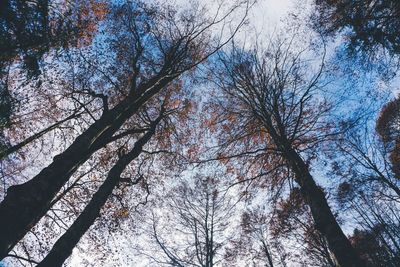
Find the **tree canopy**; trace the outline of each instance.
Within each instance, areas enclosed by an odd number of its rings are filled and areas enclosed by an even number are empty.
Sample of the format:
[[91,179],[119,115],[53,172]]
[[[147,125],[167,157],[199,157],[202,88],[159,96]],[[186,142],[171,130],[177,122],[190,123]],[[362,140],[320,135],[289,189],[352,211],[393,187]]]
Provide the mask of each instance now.
[[259,29],[257,21],[278,11],[266,2],[249,0],[221,1],[178,1],[171,3],[161,1],[43,0],[7,0],[0,3],[0,266],[169,266],[192,267],[246,266],[395,267],[400,265],[400,101],[398,94],[398,64],[386,64],[387,58],[397,63],[400,50],[400,4],[396,1],[317,0],[298,8],[299,3],[293,0],[279,23]]

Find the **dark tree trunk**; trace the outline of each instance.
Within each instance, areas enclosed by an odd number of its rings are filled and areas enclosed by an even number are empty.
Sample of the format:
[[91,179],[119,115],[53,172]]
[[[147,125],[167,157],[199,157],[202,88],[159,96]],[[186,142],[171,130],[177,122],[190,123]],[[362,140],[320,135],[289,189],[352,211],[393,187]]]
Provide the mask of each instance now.
[[271,256],[272,256],[270,252],[267,244],[265,240],[261,240],[263,248],[263,250],[267,258],[268,262],[268,267],[274,267],[273,261]]
[[161,119],[161,115],[153,124],[150,130],[142,137],[137,141],[131,151],[119,159],[109,172],[107,178],[94,195],[83,211],[69,228],[57,241],[49,253],[36,267],[54,267],[61,266],[64,262],[71,254],[74,247],[76,246],[80,239],[95,221],[97,217],[99,217],[101,208],[103,207],[113,190],[117,185],[120,179],[120,176],[128,164],[133,160],[139,156],[142,151],[144,145],[148,142],[155,132],[155,128]]
[[171,75],[166,78],[155,78],[137,89],[136,97],[130,96],[112,109],[105,113],[99,120],[94,123],[83,133],[62,153],[54,157],[53,162],[33,178],[29,181],[23,184],[10,187],[5,198],[0,204],[0,260],[4,258],[7,254],[16,244],[47,212],[52,200],[78,167],[82,164],[95,152],[106,145],[114,134],[128,118],[130,118],[143,104],[175,78],[176,76]]
[[310,207],[312,216],[314,220],[316,229],[325,237],[330,250],[333,254],[338,265],[344,267],[360,267],[364,266],[355,250],[348,239],[342,231],[328,204],[323,191],[318,187],[309,171],[307,166],[298,153],[291,148],[286,148],[283,153],[291,168],[295,175],[295,180],[300,186],[302,195],[306,202]]

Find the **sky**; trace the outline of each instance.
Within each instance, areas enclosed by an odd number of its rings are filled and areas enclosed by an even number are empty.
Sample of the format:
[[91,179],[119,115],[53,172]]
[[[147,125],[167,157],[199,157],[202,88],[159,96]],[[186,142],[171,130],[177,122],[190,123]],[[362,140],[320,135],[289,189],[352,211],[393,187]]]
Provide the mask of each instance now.
[[295,5],[294,0],[259,0],[255,5],[253,9],[250,14],[251,24],[255,25],[258,30],[262,30],[266,28],[274,28],[278,24],[280,24],[281,20],[285,18],[288,12],[292,11]]
[[[256,32],[262,32],[263,34],[267,32],[272,33],[276,27],[282,26],[282,20],[284,20],[288,13],[294,9],[294,5],[292,0],[259,0],[252,9],[249,15],[250,25],[254,25]],[[123,244],[120,248],[119,254],[128,254],[133,253],[130,249],[129,243],[133,241],[132,237],[122,236],[118,233],[114,233],[116,235],[110,238],[114,240],[119,240],[120,244]],[[78,266],[82,259],[82,255],[78,253],[78,249],[75,248],[73,253],[70,259],[70,266]],[[148,262],[145,258],[141,259],[139,258],[135,258],[139,261],[135,262],[128,266],[143,267],[148,266]],[[117,260],[114,254],[113,259],[119,261],[119,264],[123,264],[124,260],[122,259]],[[186,3],[190,1],[183,0],[179,0],[178,3],[188,4]],[[209,0],[207,1],[214,2]]]
[[[253,26],[256,33],[261,33],[265,35],[273,34],[276,30],[283,26],[285,20],[290,12],[294,12],[303,11],[298,8],[304,8],[305,11],[309,5],[310,1],[302,1],[302,6],[299,5],[297,0],[258,0],[250,12],[249,17],[249,25]],[[79,262],[82,260],[82,255],[77,254],[77,249],[75,249],[71,259],[70,266],[79,266]],[[122,240],[123,236],[114,236],[113,239],[121,239],[121,244],[126,244],[126,242],[129,238]],[[188,4],[189,0],[177,0],[178,3]],[[130,266],[145,266],[138,263]],[[399,90],[399,87],[394,87],[395,90]],[[224,0],[229,4],[230,0]],[[0,267],[4,266],[0,261]],[[129,254],[129,251],[125,251],[123,252]],[[210,2],[214,2],[216,1],[206,0]],[[246,35],[246,32],[242,33]]]

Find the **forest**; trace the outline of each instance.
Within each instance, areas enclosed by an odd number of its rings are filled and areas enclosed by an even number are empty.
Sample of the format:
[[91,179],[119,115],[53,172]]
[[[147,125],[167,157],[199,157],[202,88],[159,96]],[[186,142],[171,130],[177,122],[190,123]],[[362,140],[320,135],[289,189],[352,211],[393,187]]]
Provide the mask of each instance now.
[[396,267],[400,266],[400,1],[396,0],[91,0],[0,0],[0,267],[77,267],[82,266],[137,267]]

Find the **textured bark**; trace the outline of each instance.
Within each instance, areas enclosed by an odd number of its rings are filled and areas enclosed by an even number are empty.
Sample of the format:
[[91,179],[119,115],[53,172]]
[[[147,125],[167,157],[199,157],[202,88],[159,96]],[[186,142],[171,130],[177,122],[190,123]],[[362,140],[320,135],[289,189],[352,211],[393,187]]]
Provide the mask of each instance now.
[[120,176],[128,164],[133,160],[139,156],[142,151],[143,147],[150,139],[154,133],[157,125],[161,119],[161,115],[157,120],[153,122],[150,130],[136,142],[132,150],[128,153],[119,159],[109,172],[107,178],[94,195],[83,211],[69,228],[57,241],[49,253],[36,267],[45,267],[49,266],[54,267],[61,266],[64,262],[71,254],[73,249],[77,244],[81,238],[100,214],[100,210],[104,205],[114,189],[117,185],[120,179]]
[[361,267],[365,266],[359,256],[342,230],[332,212],[325,197],[324,193],[316,183],[310,172],[308,167],[299,154],[292,146],[285,136],[279,135],[277,131],[273,128],[270,120],[263,120],[268,129],[271,136],[278,148],[281,152],[283,157],[287,162],[294,174],[296,183],[299,184],[302,196],[309,207],[315,224],[315,228],[319,231],[326,240],[329,248],[333,255],[337,265],[343,267]]
[[62,153],[54,157],[53,162],[33,178],[24,184],[13,186],[8,189],[6,197],[0,204],[0,259],[4,258],[6,255],[25,234],[44,216],[57,193],[81,164],[83,164],[93,153],[106,145],[114,134],[128,118],[132,116],[143,104],[175,78],[176,76],[169,75],[165,78],[154,79],[136,89],[138,93],[127,98],[112,109],[107,112],[97,121],[90,126],[86,131],[76,138],[74,142]]
[[[232,98],[235,108],[225,105],[226,113],[232,113],[234,118],[249,125],[259,124],[260,130],[255,127],[249,130],[259,132],[261,137],[262,130],[268,134],[264,152],[279,154],[294,174],[295,181],[299,184],[302,195],[310,209],[317,229],[327,241],[330,250],[334,255],[338,265],[347,267],[358,266],[363,266],[358,255],[336,221],[323,192],[315,182],[307,166],[295,148],[316,144],[321,141],[325,127],[330,128],[323,121],[322,117],[326,116],[330,106],[323,101],[319,101],[316,93],[320,88],[319,80],[323,72],[324,64],[322,63],[318,72],[312,75],[313,78],[309,79],[309,73],[312,69],[308,67],[308,62],[303,57],[303,52],[293,52],[300,50],[296,47],[292,52],[293,39],[283,41],[271,42],[271,47],[264,51],[255,46],[248,50],[239,47],[225,57],[220,58],[226,70],[217,80],[228,99]],[[233,134],[230,140],[232,144],[240,138],[247,140],[241,129],[233,129],[239,132]],[[249,132],[249,137],[253,136],[254,132]],[[325,124],[324,128],[319,124]],[[275,147],[271,148],[272,143]]]
[[309,206],[314,220],[316,229],[326,238],[329,248],[333,254],[339,266],[348,267],[360,267],[364,266],[355,250],[352,246],[350,242],[341,229],[329,206],[322,190],[318,187],[309,171],[307,166],[298,153],[289,147],[284,150],[284,155],[295,175],[295,180],[300,186],[302,195],[306,202]]

